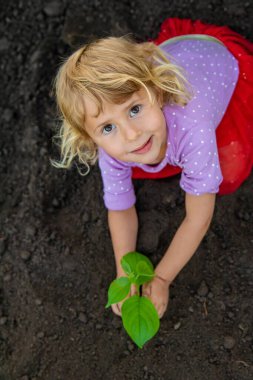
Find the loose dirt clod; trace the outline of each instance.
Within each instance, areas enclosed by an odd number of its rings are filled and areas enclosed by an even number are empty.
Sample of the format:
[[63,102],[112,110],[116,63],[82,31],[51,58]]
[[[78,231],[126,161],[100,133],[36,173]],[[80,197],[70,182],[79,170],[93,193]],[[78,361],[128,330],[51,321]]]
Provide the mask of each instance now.
[[229,350],[233,349],[236,343],[235,339],[231,336],[226,336],[224,339],[224,343],[223,343],[225,348]]

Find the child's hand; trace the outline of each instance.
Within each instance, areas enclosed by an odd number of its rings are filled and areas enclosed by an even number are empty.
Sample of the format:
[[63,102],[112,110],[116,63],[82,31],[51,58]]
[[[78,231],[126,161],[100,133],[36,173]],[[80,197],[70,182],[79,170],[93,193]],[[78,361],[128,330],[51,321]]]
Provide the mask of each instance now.
[[[121,308],[124,301],[130,297],[137,294],[137,289],[135,285],[133,283],[131,286],[129,295],[123,300],[120,302],[116,304],[111,305],[111,307],[113,311],[116,315],[121,316]],[[117,278],[121,277],[125,277],[126,276],[125,273],[121,273],[117,275]]]
[[168,282],[160,277],[155,276],[152,281],[143,285],[142,288],[142,295],[148,297],[153,303],[157,310],[159,318],[162,318],[167,308],[169,300],[169,282]]

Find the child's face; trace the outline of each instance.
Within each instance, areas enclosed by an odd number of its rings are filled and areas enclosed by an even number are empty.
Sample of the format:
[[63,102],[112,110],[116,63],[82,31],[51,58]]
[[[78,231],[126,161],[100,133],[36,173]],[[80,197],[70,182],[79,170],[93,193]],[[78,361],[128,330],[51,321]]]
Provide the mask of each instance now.
[[160,162],[164,157],[167,145],[167,133],[166,122],[161,107],[161,101],[156,99],[153,105],[151,104],[147,93],[145,89],[141,89],[133,94],[129,99],[120,105],[110,103],[103,101],[103,110],[97,117],[97,106],[91,99],[85,99],[86,117],[86,128],[87,132],[96,144],[107,152],[113,158],[126,162],[136,162],[146,164],[155,164]]

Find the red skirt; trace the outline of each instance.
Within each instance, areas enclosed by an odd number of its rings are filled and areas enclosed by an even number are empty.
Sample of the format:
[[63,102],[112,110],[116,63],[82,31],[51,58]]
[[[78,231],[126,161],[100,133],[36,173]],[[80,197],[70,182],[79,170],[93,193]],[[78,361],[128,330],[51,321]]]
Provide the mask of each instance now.
[[[216,131],[217,142],[220,162],[223,177],[223,181],[220,186],[219,195],[233,193],[250,174],[253,166],[253,44],[237,33],[225,26],[218,26],[209,24],[205,24],[198,20],[194,21],[188,19],[168,18],[163,23],[159,35],[154,41],[158,45],[170,38],[187,34],[204,34],[212,36],[220,40],[234,56],[239,63],[239,78],[235,89],[225,114]],[[181,172],[180,168],[175,166],[167,165],[163,170],[158,173],[149,173],[145,172],[139,168],[133,167],[132,178],[163,178],[175,175]]]

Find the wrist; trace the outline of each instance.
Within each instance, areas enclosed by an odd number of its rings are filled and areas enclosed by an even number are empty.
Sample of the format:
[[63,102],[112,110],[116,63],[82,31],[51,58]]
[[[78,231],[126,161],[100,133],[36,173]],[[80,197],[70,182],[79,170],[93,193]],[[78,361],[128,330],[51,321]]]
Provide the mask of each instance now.
[[172,281],[170,281],[170,280],[163,277],[159,274],[155,273],[155,278],[156,278],[165,284],[169,286],[170,285]]
[[126,277],[127,276],[123,269],[121,268],[117,269],[116,272],[117,278],[122,277]]
[[169,267],[169,270],[165,270],[167,265],[164,265],[163,262],[160,262],[155,268],[155,275],[159,276],[160,278],[169,284],[171,284],[174,280],[177,274],[176,274],[174,269],[173,271],[173,263],[168,263],[171,264],[167,266]]

